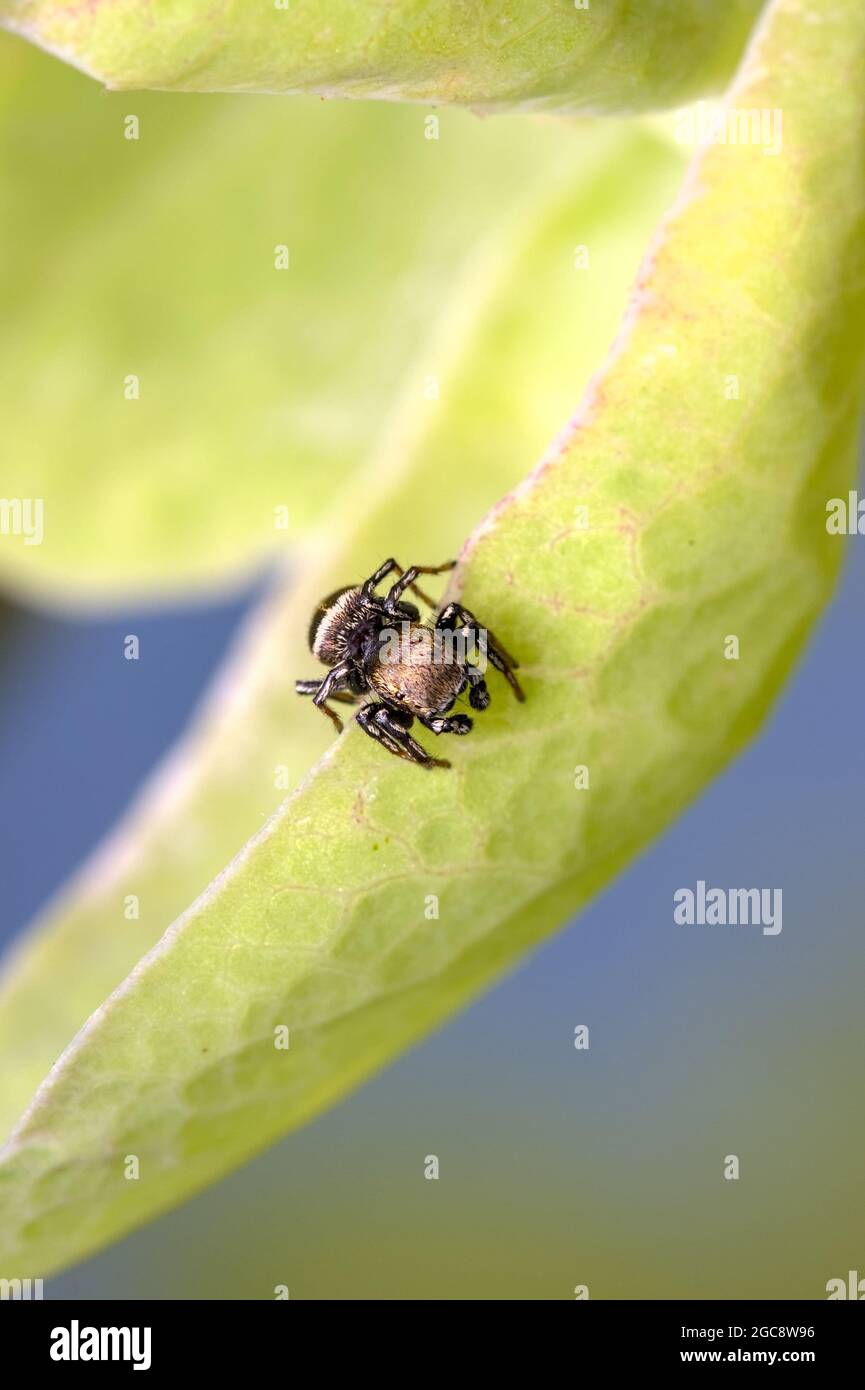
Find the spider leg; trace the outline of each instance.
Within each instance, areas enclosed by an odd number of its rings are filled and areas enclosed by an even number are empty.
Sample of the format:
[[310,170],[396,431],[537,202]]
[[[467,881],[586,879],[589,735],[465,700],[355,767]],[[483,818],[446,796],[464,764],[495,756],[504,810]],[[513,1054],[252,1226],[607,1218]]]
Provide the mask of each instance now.
[[399,573],[399,577],[389,590],[385,600],[385,606],[390,609],[398,604],[406,588],[410,589],[418,595],[429,606],[434,608],[435,604],[418,588],[415,581],[420,574],[439,575],[455,568],[456,561],[448,561],[441,565],[432,567],[412,565],[406,570],[401,570],[399,566],[394,566]]
[[448,733],[458,735],[467,735],[473,727],[473,721],[468,715],[458,714],[450,716],[435,715],[437,716],[418,715],[419,722],[436,734]]
[[[329,708],[326,703],[327,699],[342,693],[350,677],[353,668],[349,662],[342,662],[331,669],[319,684],[317,689],[313,695],[313,704],[323,712],[335,725],[337,732],[342,732],[343,724],[336,712]],[[297,693],[307,693],[302,690]]]
[[401,578],[397,581],[401,586],[396,593],[397,585],[393,585],[387,597],[389,605],[397,600],[407,587],[430,608],[435,608],[435,603],[414,581],[419,574],[427,574],[434,575],[443,573],[455,567],[456,561],[451,561],[437,567],[415,566],[406,571],[393,558],[389,558],[364,583],[361,590],[363,597],[369,598],[378,584],[392,573],[396,573]]
[[357,716],[357,722],[367,735],[383,745],[390,753],[427,768],[450,767],[449,761],[432,757],[408,733],[413,717],[406,711],[396,709],[383,703],[372,703],[363,706]]
[[[314,696],[318,691],[322,682],[318,677],[307,680],[299,680],[295,681],[296,694]],[[355,704],[360,697],[349,690],[331,691],[329,699],[335,701],[348,704]]]
[[[463,630],[467,638],[471,638],[486,655],[493,666],[504,675],[511,687],[518,701],[523,702],[525,695],[514,673],[514,668],[518,667],[518,663],[498,641],[489,629],[482,626],[472,612],[455,602],[448,605],[436,618],[436,627],[453,630]],[[480,640],[483,633],[485,641]]]
[[481,711],[489,707],[491,698],[483,675],[479,668],[470,665],[466,670],[469,687],[469,703],[473,709]]

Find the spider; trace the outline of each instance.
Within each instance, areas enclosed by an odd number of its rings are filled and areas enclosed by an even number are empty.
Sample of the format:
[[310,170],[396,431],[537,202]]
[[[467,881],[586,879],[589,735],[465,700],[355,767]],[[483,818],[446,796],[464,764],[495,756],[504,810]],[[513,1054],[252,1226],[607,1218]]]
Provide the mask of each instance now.
[[[415,718],[435,734],[467,735],[474,721],[464,713],[449,714],[458,696],[468,689],[469,704],[474,711],[486,710],[491,700],[482,668],[466,659],[470,646],[486,655],[491,665],[505,676],[519,702],[526,698],[513,671],[519,665],[468,609],[453,601],[437,614],[433,624],[421,623],[419,608],[402,597],[408,589],[433,610],[436,606],[415,583],[420,574],[439,575],[454,568],[455,560],[438,566],[411,566],[405,570],[390,557],[363,584],[340,588],[321,601],[314,612],[309,629],[309,650],[330,669],[324,679],[296,680],[296,693],[310,697],[341,732],[342,722],[327,700],[356,703],[365,695],[373,696],[357,713],[359,727],[391,753],[427,768],[450,767],[449,760],[433,757],[409,734]],[[396,576],[384,596],[376,593],[377,586],[392,574]]]

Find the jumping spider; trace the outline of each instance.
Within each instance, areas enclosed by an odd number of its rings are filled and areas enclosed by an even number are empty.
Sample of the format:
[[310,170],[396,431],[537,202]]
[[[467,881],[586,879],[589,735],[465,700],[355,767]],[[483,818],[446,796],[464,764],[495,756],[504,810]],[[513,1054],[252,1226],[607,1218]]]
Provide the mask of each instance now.
[[[323,679],[297,680],[296,693],[310,696],[341,732],[342,722],[326,702],[331,699],[354,704],[366,694],[375,698],[361,707],[356,718],[361,728],[393,754],[428,768],[451,766],[447,760],[432,757],[408,733],[415,718],[434,733],[469,734],[473,720],[462,713],[448,715],[458,696],[468,689],[469,705],[476,711],[487,709],[491,699],[481,668],[465,659],[468,646],[483,649],[490,663],[505,676],[519,702],[525,697],[512,669],[519,665],[465,607],[453,601],[437,614],[432,626],[421,622],[419,609],[401,596],[409,589],[431,608],[436,607],[414,582],[420,574],[439,575],[455,567],[455,560],[436,567],[412,566],[405,570],[390,557],[360,586],[346,586],[325,597],[314,612],[309,631],[309,649],[330,670]],[[396,658],[385,659],[384,644],[399,629],[403,638]],[[398,576],[383,597],[375,592],[379,583],[392,574]],[[450,658],[441,661],[441,645],[449,646]],[[462,636],[462,653],[457,657],[455,635]]]

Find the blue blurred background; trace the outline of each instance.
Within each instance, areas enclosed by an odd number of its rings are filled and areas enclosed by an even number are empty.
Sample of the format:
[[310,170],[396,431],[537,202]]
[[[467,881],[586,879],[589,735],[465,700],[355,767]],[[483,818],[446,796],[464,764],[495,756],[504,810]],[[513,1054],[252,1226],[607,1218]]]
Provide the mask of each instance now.
[[[824,1298],[827,1279],[865,1270],[865,1205],[862,1200],[863,945],[865,744],[862,713],[865,542],[853,539],[840,591],[762,737],[617,884],[503,984],[344,1103],[206,1193],[48,1285],[49,1297],[270,1298],[282,1283],[293,1298],[568,1299],[584,1283],[593,1298]],[[0,855],[4,939],[15,934],[109,828],[156,760],[177,735],[258,590],[219,604],[74,622],[7,607],[0,646]],[[756,928],[674,927],[671,895],[701,878],[713,885],[783,888],[783,932],[768,938]],[[139,633],[149,658],[131,666],[116,655],[126,632]],[[727,1154],[740,1157],[740,1180],[722,1176]],[[577,1024],[591,1028],[587,1052],[572,1045]],[[440,1179],[424,1180],[424,1159],[439,1156]]]

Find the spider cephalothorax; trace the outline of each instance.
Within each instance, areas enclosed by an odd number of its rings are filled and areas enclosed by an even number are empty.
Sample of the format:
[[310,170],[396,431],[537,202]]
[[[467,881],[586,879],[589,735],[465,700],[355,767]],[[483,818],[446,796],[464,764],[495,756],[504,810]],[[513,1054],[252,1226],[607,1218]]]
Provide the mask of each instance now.
[[[362,729],[391,752],[426,767],[449,767],[448,761],[430,756],[408,733],[415,718],[432,732],[465,735],[472,729],[472,719],[463,713],[449,714],[458,696],[467,691],[470,708],[483,711],[490,701],[482,664],[468,658],[468,652],[485,658],[506,677],[519,701],[525,698],[513,671],[518,664],[468,609],[450,602],[428,625],[421,622],[418,608],[401,597],[409,589],[430,607],[435,607],[414,582],[420,574],[440,574],[454,567],[454,560],[436,567],[413,566],[405,570],[390,558],[361,585],[343,587],[322,600],[314,612],[308,633],[311,653],[331,669],[322,680],[297,680],[297,693],[310,696],[341,731],[342,723],[327,703],[328,699],[355,702],[368,695],[356,717]],[[384,597],[375,592],[377,585],[392,573],[398,576]]]

